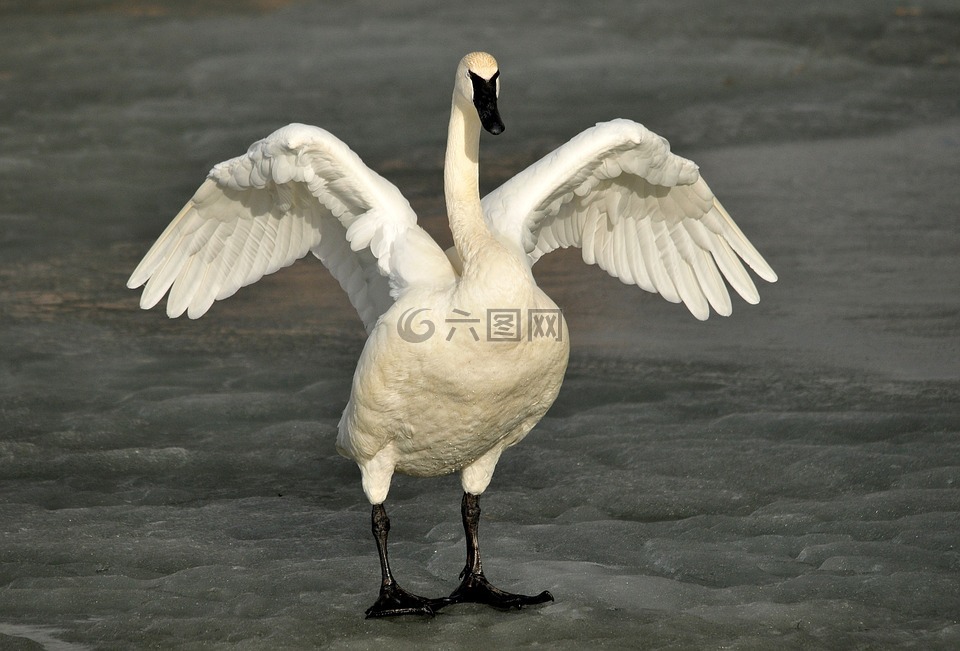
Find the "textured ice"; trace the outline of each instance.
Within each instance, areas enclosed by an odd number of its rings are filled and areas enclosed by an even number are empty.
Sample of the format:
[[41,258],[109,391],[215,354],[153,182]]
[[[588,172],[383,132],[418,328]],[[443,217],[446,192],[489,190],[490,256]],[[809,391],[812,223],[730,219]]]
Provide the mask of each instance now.
[[[892,3],[845,0],[827,5],[683,2],[534,3],[411,3],[386,11],[377,3],[66,2],[47,0],[0,7],[0,591],[0,648],[66,650],[153,648],[251,649],[466,648],[960,648],[960,345],[956,215],[960,206],[960,13],[952,2]],[[504,136],[483,140],[483,185],[488,188],[588,125],[617,116],[642,121],[695,161],[734,217],[781,276],[754,307],[735,300],[732,318],[696,322],[684,310],[583,266],[576,252],[551,253],[536,268],[542,285],[566,311],[574,355],[559,401],[532,435],[504,456],[483,502],[481,537],[489,578],[509,590],[552,591],[557,602],[511,614],[458,605],[429,620],[365,621],[380,577],[358,470],[332,446],[364,331],[341,291],[315,261],[305,261],[241,291],[197,322],[169,321],[160,310],[142,312],[123,282],[152,241],[198,185],[207,169],[288,121],[315,123],[338,134],[403,190],[437,239],[447,244],[440,181],[451,68],[465,50],[493,50],[502,65]],[[457,478],[397,479],[390,494],[391,556],[400,582],[416,592],[439,596],[455,588],[464,555]]]

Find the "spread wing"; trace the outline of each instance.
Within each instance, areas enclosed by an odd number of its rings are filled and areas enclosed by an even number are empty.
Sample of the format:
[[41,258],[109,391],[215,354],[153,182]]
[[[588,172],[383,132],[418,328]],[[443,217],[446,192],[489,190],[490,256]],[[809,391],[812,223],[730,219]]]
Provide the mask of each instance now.
[[502,185],[483,199],[484,213],[492,229],[506,240],[523,248],[531,265],[547,252],[571,246],[581,247],[584,262],[597,265],[622,281],[659,294],[671,302],[683,302],[698,319],[707,319],[711,306],[720,315],[729,315],[733,309],[723,278],[749,303],[759,302],[757,289],[741,263],[741,258],[762,278],[773,283],[778,277],[715,198],[694,163],[670,153],[668,141],[630,120],[614,120],[588,129]]
[[368,168],[343,142],[322,129],[293,123],[254,143],[245,155],[215,165],[205,181],[148,252],[127,282],[130,289],[145,285],[139,305],[146,310],[157,304],[168,291],[167,314],[174,318],[186,312],[191,319],[201,317],[215,301],[232,296],[240,287],[248,285],[312,252],[328,268],[347,293],[368,331],[398,296],[411,286],[444,286],[455,281],[455,275],[443,251],[416,223],[416,215],[395,186]]

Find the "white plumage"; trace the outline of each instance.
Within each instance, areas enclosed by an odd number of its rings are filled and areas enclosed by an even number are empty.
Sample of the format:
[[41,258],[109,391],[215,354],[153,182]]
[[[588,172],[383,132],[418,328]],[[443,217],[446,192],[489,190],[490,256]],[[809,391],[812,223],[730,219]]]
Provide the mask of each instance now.
[[[251,146],[246,154],[218,165],[145,256],[128,281],[130,289],[145,285],[140,307],[153,308],[168,292],[167,315],[199,318],[218,300],[312,252],[339,281],[369,332],[340,426],[337,448],[360,465],[364,490],[374,507],[373,522],[384,574],[380,597],[368,615],[429,613],[451,602],[475,600],[501,607],[538,603],[550,595],[511,595],[492,588],[483,577],[476,540],[477,496],[486,489],[502,451],[522,439],[556,399],[567,363],[569,340],[558,308],[537,286],[530,270],[540,257],[560,247],[581,247],[583,259],[625,282],[684,304],[699,319],[707,319],[710,308],[725,316],[733,309],[724,279],[750,304],[760,298],[740,259],[771,283],[777,276],[720,205],[692,162],[670,153],[668,142],[635,122],[616,120],[589,128],[479,201],[477,166],[480,126],[497,135],[504,129],[496,109],[500,73],[492,56],[475,52],[462,59],[455,80],[444,174],[446,200],[455,248],[445,253],[417,224],[414,212],[395,186],[368,168],[345,144],[323,129],[292,123]],[[383,506],[394,470],[422,477],[461,472],[468,554],[463,583],[449,599],[429,600],[404,592],[393,580],[386,557],[386,515]],[[536,338],[531,331],[505,342],[462,333],[414,340],[403,333],[413,315],[423,314],[434,327],[453,315],[481,317],[494,309],[517,313],[519,329],[546,314],[557,314],[553,337]]]
[[167,315],[174,318],[186,313],[193,319],[201,317],[215,301],[230,297],[240,288],[290,264],[312,251],[339,281],[369,331],[396,296],[412,284],[427,286],[452,283],[454,276],[442,251],[416,223],[416,216],[397,188],[367,167],[345,144],[323,129],[294,123],[253,144],[245,155],[217,164],[201,187],[154,244],[128,280],[128,288],[145,285],[140,304],[145,310],[155,306],[169,290]]
[[514,177],[482,199],[483,211],[492,229],[507,239],[521,243],[531,265],[547,252],[571,246],[580,247],[585,263],[595,264],[627,284],[634,284],[676,303],[681,301],[701,321],[709,316],[709,306],[726,317],[733,309],[720,272],[747,303],[758,303],[759,293],[738,259],[738,254],[761,277],[773,283],[777,276],[742,233],[702,179],[695,164],[671,153],[667,141],[639,124],[623,119],[595,125]]

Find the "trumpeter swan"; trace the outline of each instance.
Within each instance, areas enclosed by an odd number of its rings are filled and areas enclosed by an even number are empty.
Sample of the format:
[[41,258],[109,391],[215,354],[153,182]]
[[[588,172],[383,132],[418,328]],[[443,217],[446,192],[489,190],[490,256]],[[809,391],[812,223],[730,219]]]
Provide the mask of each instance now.
[[[530,271],[540,256],[561,247],[580,246],[583,259],[622,280],[686,305],[698,319],[706,319],[711,306],[718,314],[730,315],[731,303],[723,278],[750,304],[759,296],[738,255],[761,277],[773,283],[777,277],[718,202],[692,162],[672,154],[666,141],[634,121],[616,120],[591,127],[480,200],[478,186],[479,128],[498,135],[504,128],[497,107],[499,68],[492,55],[476,52],[462,58],[455,77],[444,171],[445,196],[454,247],[446,253],[417,225],[416,216],[397,188],[367,167],[345,144],[321,128],[291,123],[252,145],[246,154],[219,164],[147,253],[128,281],[130,289],[145,285],[139,305],[149,310],[169,291],[167,315],[200,318],[214,302],[312,252],[340,282],[369,333],[354,376],[351,395],[340,422],[336,449],[359,464],[364,492],[372,505],[372,526],[383,573],[379,597],[366,615],[429,614],[448,604],[472,600],[505,609],[552,600],[549,591],[532,596],[506,593],[490,585],[483,574],[478,546],[479,496],[487,488],[502,450],[520,441],[546,412],[558,394],[568,360],[567,327],[557,306],[538,287]],[[392,577],[387,554],[389,520],[383,506],[394,471],[421,477],[460,472],[467,559],[460,586],[448,597],[430,600],[404,591]]]

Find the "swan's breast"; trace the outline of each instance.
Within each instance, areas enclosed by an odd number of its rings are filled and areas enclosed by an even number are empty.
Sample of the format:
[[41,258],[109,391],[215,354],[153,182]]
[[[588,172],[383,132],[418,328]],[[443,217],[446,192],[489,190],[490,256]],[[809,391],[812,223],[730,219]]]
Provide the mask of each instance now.
[[437,302],[428,307],[399,303],[389,310],[368,340],[354,379],[352,396],[342,419],[338,447],[342,454],[363,461],[390,443],[397,450],[397,470],[408,474],[433,476],[456,471],[497,446],[506,447],[519,441],[542,417],[557,396],[567,364],[569,346],[566,325],[560,310],[539,290],[522,303]]

